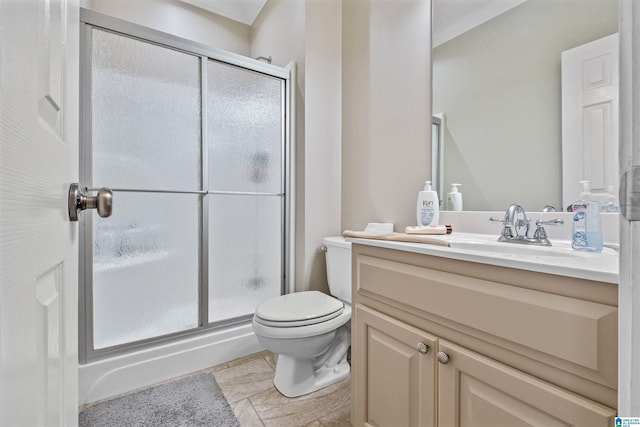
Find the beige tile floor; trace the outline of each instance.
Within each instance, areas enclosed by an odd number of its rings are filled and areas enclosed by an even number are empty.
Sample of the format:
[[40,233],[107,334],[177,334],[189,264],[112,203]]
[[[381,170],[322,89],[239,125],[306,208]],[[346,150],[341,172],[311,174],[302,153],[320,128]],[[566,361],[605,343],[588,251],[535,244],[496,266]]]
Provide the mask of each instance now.
[[276,355],[266,350],[249,356],[231,361],[208,369],[212,373],[239,421],[241,427],[323,427],[327,426],[338,427],[350,427],[350,387],[349,378],[313,393],[295,398],[286,398],[275,389],[273,382]]

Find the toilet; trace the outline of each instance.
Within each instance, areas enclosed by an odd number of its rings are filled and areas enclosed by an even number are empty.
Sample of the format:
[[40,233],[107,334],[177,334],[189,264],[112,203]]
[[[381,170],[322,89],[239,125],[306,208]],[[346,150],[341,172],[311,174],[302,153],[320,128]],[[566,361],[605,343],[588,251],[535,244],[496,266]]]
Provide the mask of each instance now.
[[262,346],[278,355],[274,381],[275,387],[286,397],[296,397],[318,390],[348,377],[351,369],[346,356],[350,345],[351,293],[351,243],[346,241],[341,237],[328,237],[323,240],[326,256],[327,278],[332,296],[316,291],[306,291],[284,295],[268,300],[257,307],[253,319],[253,329]]

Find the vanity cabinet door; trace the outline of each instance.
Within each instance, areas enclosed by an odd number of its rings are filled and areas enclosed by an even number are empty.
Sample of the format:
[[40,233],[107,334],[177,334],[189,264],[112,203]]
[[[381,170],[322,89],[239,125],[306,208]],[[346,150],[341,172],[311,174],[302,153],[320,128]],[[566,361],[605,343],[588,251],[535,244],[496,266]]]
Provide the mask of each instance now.
[[438,410],[440,426],[480,427],[511,426],[577,426],[584,427],[613,425],[615,410],[588,400],[452,343],[439,339],[438,366],[439,383],[438,388]]
[[436,338],[431,335],[397,320],[357,304],[354,313],[354,329],[352,347],[352,365],[354,370],[353,385],[353,425],[390,427],[405,426],[423,426],[436,427],[435,403],[435,379],[436,371],[435,354]]

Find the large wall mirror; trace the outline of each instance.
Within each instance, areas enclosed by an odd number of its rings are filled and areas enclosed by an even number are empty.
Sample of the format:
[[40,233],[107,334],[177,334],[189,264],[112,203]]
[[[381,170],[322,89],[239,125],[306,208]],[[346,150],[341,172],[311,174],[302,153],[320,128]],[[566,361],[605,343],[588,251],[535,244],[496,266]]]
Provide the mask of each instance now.
[[618,0],[433,0],[433,112],[441,115],[440,133],[443,140],[439,189],[441,199],[445,200],[452,183],[462,183],[464,210],[502,211],[515,201],[530,211],[540,211],[547,204],[563,211],[562,135],[561,52],[618,32]]

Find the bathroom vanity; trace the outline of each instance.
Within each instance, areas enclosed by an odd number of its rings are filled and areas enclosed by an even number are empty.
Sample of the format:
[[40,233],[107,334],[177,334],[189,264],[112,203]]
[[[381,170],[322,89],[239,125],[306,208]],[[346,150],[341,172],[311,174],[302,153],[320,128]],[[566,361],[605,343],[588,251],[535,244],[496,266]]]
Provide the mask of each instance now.
[[[573,254],[560,248],[545,260],[549,252],[495,255],[497,251],[470,250],[466,245],[446,247],[372,240],[352,239],[353,295],[352,352],[352,425],[407,426],[496,426],[539,425],[611,426],[616,413],[617,397],[617,327],[618,301],[616,253],[610,249],[600,254]],[[591,266],[598,271],[581,270],[580,265]]]

